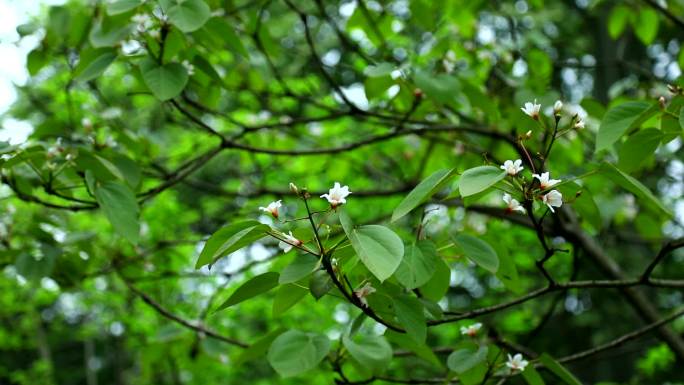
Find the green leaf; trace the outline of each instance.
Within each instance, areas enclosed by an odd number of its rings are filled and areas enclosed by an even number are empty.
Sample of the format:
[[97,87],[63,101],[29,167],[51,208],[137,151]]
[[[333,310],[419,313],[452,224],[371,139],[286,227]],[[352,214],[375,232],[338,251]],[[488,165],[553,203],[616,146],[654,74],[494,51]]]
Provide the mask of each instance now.
[[654,128],[649,128],[641,130],[630,136],[620,148],[618,152],[619,156],[619,168],[626,172],[631,172],[638,169],[641,164],[651,156],[652,156],[658,147],[664,134],[659,130]]
[[163,101],[176,97],[183,91],[188,80],[188,75],[184,66],[178,63],[171,63],[160,65],[148,58],[142,61],[140,66],[144,82],[157,98]]
[[269,291],[277,286],[278,286],[278,280],[279,274],[275,272],[266,272],[252,278],[239,287],[227,300],[215,310],[218,311],[232,306]]
[[106,7],[108,15],[115,15],[127,12],[137,7],[142,3],[141,0],[114,0],[116,1],[109,2]]
[[400,333],[390,330],[386,330],[384,335],[389,342],[401,348],[414,352],[416,356],[421,358],[432,365],[440,369],[444,369],[442,362],[426,344],[417,342],[405,333]]
[[669,217],[672,217],[672,214],[649,189],[636,179],[622,171],[615,166],[609,163],[605,163],[600,167],[608,177],[615,183],[626,189],[642,200],[646,204],[652,208],[665,214]]
[[368,316],[364,313],[362,312],[354,319],[350,327],[349,334],[350,337],[354,337],[359,330],[363,324],[363,323]]
[[82,52],[78,63],[74,69],[73,75],[76,81],[88,81],[100,76],[117,57],[116,51],[114,49],[106,48],[96,49],[86,50]]
[[427,335],[427,329],[425,316],[423,310],[423,305],[421,301],[414,297],[406,295],[402,295],[392,299],[396,315],[399,322],[406,330],[409,335],[417,342],[424,343]]
[[16,27],[16,32],[22,37],[26,37],[24,36],[30,35],[37,31],[40,25],[34,22],[29,22],[27,23],[21,24]]
[[441,307],[435,302],[425,298],[418,298],[423,305],[428,316],[429,317],[434,320],[438,320],[443,318],[443,311]]
[[629,19],[631,12],[630,8],[626,6],[619,5],[614,7],[611,11],[608,21],[608,31],[610,36],[615,39],[621,35],[625,28]]
[[117,154],[113,157],[111,162],[121,174],[121,178],[129,185],[134,192],[140,184],[142,179],[142,175],[139,167],[137,163],[131,159],[126,156]]
[[264,355],[265,355],[273,341],[280,335],[287,330],[283,328],[279,328],[262,337],[252,344],[239,355],[238,355],[233,364],[239,366],[243,364],[254,360]]
[[492,166],[481,166],[469,169],[464,172],[459,180],[459,190],[462,196],[465,197],[479,193],[485,190],[505,178],[506,172],[498,167]]
[[168,13],[169,21],[184,32],[192,32],[202,27],[209,19],[211,15],[211,8],[202,0],[180,0],[170,7],[168,9]]
[[172,28],[168,33],[166,37],[162,61],[163,63],[167,63],[171,61],[175,56],[182,52],[186,49],[186,42],[185,35],[176,28]]
[[265,236],[270,229],[270,227],[252,219],[248,221],[239,222],[226,226],[217,231],[208,239],[201,252],[197,262],[195,268],[200,268],[205,265],[212,264],[218,259],[240,249]]
[[365,76],[370,77],[382,77],[390,75],[395,70],[395,66],[392,64],[387,62],[383,62],[376,65],[370,65],[365,68],[363,72]]
[[480,346],[479,348],[473,344],[473,346],[468,346],[468,347],[456,350],[449,355],[447,359],[447,365],[449,369],[459,374],[467,371],[486,360],[488,350],[487,346]]
[[384,77],[369,77],[364,80],[364,90],[368,99],[371,100],[378,98],[386,96],[388,89],[396,83],[389,75]]
[[48,57],[44,50],[39,47],[30,52],[27,56],[26,60],[27,62],[26,66],[28,71],[31,76],[35,76],[48,62]]
[[309,280],[309,290],[314,298],[318,300],[330,291],[334,285],[330,277],[325,270],[316,270],[311,276]]
[[339,218],[343,228],[349,239],[354,250],[367,268],[382,282],[393,274],[396,270],[401,262],[404,251],[404,245],[398,235],[391,230],[383,226],[377,225],[370,225],[354,228],[352,223],[345,210],[341,209],[339,212]]
[[461,86],[459,80],[453,76],[445,74],[439,74],[435,75],[421,71],[417,71],[414,76],[414,81],[417,87],[421,89],[425,94],[440,103],[450,105],[458,105],[459,101],[460,91]]
[[582,385],[582,383],[571,373],[547,353],[543,353],[539,358],[539,360],[542,364],[559,378],[565,383],[569,385]]
[[404,251],[403,243],[397,234],[391,230],[383,226],[377,225],[368,225],[355,228],[347,234],[354,249],[361,260],[371,273],[377,277],[381,282],[390,277],[396,270],[401,262]]
[[403,257],[400,264],[395,273],[395,276],[402,285],[408,289],[415,289],[427,283],[433,275],[435,271],[438,258],[435,245],[430,241],[423,240],[416,243],[405,248]]
[[273,317],[277,317],[282,314],[293,306],[303,298],[305,297],[308,291],[300,286],[291,283],[280,286],[277,291],[274,300],[272,309]]
[[[680,118],[682,117],[681,112],[679,117],[674,116],[669,114],[662,114],[661,116],[659,129],[663,136],[661,140],[661,144],[666,144],[679,137],[684,133],[682,124],[684,123]],[[684,112],[684,107],[679,110]]]
[[372,335],[360,336],[354,339],[344,335],[342,341],[344,346],[357,363],[371,374],[376,375],[381,374],[387,367],[392,358],[393,354],[391,346],[384,337]]
[[512,257],[508,253],[504,245],[500,243],[494,243],[492,247],[494,248],[497,254],[499,262],[499,266],[496,273],[497,278],[503,283],[506,288],[517,293],[523,291],[523,288],[519,281],[519,276],[516,265]]
[[319,262],[315,258],[308,256],[296,256],[294,260],[286,267],[282,270],[279,280],[280,284],[292,283],[300,280],[313,272]]
[[439,256],[436,263],[435,272],[430,280],[419,289],[422,295],[426,298],[433,301],[439,301],[447,292],[450,286],[450,281],[451,273],[450,268]]
[[327,354],[330,348],[330,341],[326,336],[313,333],[307,333],[297,330],[290,330],[278,336],[273,342],[268,351],[267,358],[270,364],[277,373],[283,377],[291,377],[308,371],[316,367],[323,359]]
[[459,374],[458,379],[462,385],[482,385],[487,374],[489,367],[487,363],[483,361],[476,365],[472,368],[464,372]]
[[139,210],[135,195],[129,187],[122,183],[115,181],[108,181],[97,186],[94,192],[95,198],[116,231],[133,244],[137,244],[139,237],[139,227],[138,216]]
[[544,380],[534,367],[533,365],[530,365],[525,368],[525,370],[521,373],[523,378],[524,378],[528,385],[545,385]]
[[19,274],[28,280],[37,281],[44,277],[50,276],[54,272],[58,259],[62,253],[62,249],[45,243],[40,243],[40,258],[36,255],[24,252],[19,255],[14,262],[14,266]]
[[208,48],[215,49],[219,49],[226,45],[232,52],[240,55],[245,58],[249,58],[249,53],[248,53],[236,32],[234,27],[224,18],[220,17],[213,17],[207,22],[199,32],[201,33],[201,38]]
[[486,242],[476,237],[462,233],[454,237],[455,242],[463,251],[466,257],[481,267],[493,273],[497,272],[499,265],[499,259],[495,250]]
[[109,47],[113,47],[115,46],[129,35],[130,27],[128,18],[119,17],[105,17],[94,24],[89,34],[89,40],[92,46],[96,48]]
[[414,188],[402,201],[394,210],[391,221],[395,221],[404,216],[434,194],[444,187],[444,185],[450,181],[454,173],[455,169],[443,169],[437,171],[429,176]]
[[633,25],[635,33],[640,40],[646,45],[651,44],[657,35],[659,23],[659,19],[657,11],[649,7],[641,7],[637,13],[637,17]]
[[84,150],[80,150],[76,162],[77,168],[82,171],[90,170],[95,178],[99,181],[102,182],[113,180],[125,181],[124,176],[119,168],[107,159],[100,156]]
[[[680,110],[679,117],[678,119],[681,129],[684,130],[684,108],[683,106]],[[681,51],[684,52],[684,50]]]
[[[581,186],[575,182],[569,182],[567,183],[562,183],[556,188],[561,192],[564,197],[575,197],[572,203],[572,207],[577,211],[582,220],[588,222],[593,228],[597,230],[601,229],[602,225],[601,211],[594,200],[592,195],[586,186]],[[578,197],[577,193],[580,193]]]
[[654,104],[645,102],[635,101],[620,104],[608,110],[601,122],[596,140],[596,152],[609,148],[623,135],[632,128],[637,126],[655,112]]

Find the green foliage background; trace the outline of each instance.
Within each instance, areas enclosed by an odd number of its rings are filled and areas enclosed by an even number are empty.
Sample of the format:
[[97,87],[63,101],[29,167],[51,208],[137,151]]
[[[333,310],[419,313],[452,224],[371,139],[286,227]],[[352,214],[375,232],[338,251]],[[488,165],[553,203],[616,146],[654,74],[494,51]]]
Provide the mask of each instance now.
[[[25,144],[0,143],[0,384],[374,383],[511,383],[671,384],[684,382],[684,318],[673,316],[660,328],[647,326],[682,309],[684,170],[682,159],[684,2],[647,1],[342,1],[119,0],[113,1],[71,1],[48,9],[17,31],[23,36],[38,36],[41,44],[26,59],[31,78],[6,116],[29,122],[35,128]],[[358,318],[364,309],[346,298],[318,271],[309,294],[309,276],[215,312],[249,278],[282,270],[304,252],[282,253],[273,237],[263,237],[209,267],[194,269],[206,239],[224,226],[255,219],[294,235],[314,250],[317,245],[308,221],[287,221],[307,215],[303,200],[287,187],[290,182],[309,191],[311,211],[328,211],[328,202],[317,197],[338,181],[353,191],[343,208],[355,225],[383,225],[400,236],[406,250],[433,255],[440,270],[416,291],[395,275],[381,284],[348,247],[333,255],[354,289],[370,281],[378,291],[368,297],[371,310],[408,330],[410,335],[392,332],[370,318]],[[466,169],[524,158],[524,183],[531,183],[532,164],[563,180],[564,206],[552,215],[534,195],[519,196],[533,216],[506,213],[499,181],[474,196],[462,197]],[[306,373],[282,379],[269,363],[268,345],[277,336],[293,337],[283,358],[304,357],[311,345],[331,344]],[[317,215],[326,249],[344,238],[338,211]],[[522,352],[541,373],[506,377],[505,353]],[[391,221],[394,210],[418,183],[442,169],[406,215]],[[549,290],[524,303],[458,320],[461,314],[513,300],[537,290]],[[522,104],[536,99],[543,107],[539,123],[520,111]],[[277,199],[283,199],[279,223],[257,209]],[[646,326],[635,338],[594,353],[589,350]],[[460,334],[459,328],[478,321],[485,325],[474,340]],[[552,105],[559,98],[564,104],[554,142]],[[564,375],[542,352],[559,359],[575,377]],[[474,372],[454,374],[471,357],[478,363]],[[642,273],[657,256],[653,281]],[[425,345],[410,338],[426,332]],[[351,328],[363,341],[346,338]],[[589,352],[584,359],[572,359],[576,352]],[[576,114],[586,125],[575,130]]]

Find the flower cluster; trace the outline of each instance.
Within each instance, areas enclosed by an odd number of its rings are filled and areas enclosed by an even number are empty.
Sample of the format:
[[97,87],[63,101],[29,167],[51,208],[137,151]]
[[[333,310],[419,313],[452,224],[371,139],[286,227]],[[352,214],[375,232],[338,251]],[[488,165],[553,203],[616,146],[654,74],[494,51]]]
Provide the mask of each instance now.
[[[542,195],[539,196],[539,199],[548,206],[551,212],[555,212],[554,207],[561,207],[563,202],[561,193],[556,190],[552,190]],[[533,180],[538,180],[539,184],[539,191],[544,192],[562,181],[558,179],[552,179],[549,172],[545,172],[540,174],[533,174]],[[499,167],[506,171],[507,175],[512,176],[517,176],[524,169],[521,158],[516,160],[507,160]],[[524,214],[526,211],[522,204],[508,193],[504,193],[502,198],[506,205],[506,212],[509,213],[516,211]]]
[[[541,104],[537,104],[536,98],[533,102],[526,102],[522,108],[521,106],[521,111],[533,119],[539,121],[540,114],[541,108]],[[564,105],[559,99],[553,104],[553,115],[557,124],[561,117]],[[585,128],[585,123],[583,119],[578,116],[578,114],[572,115],[571,125],[573,129],[580,130]],[[531,132],[527,132],[528,139]]]
[[[338,206],[346,203],[346,197],[352,193],[347,186],[341,186],[340,182],[335,182],[333,187],[329,189],[329,193],[321,195],[321,198],[325,198],[330,204],[332,209],[334,209]],[[298,247],[302,245],[302,241],[293,236],[292,232],[289,232],[289,234],[281,233],[282,238],[279,246],[284,252],[288,252],[294,247]],[[271,215],[274,219],[279,219],[280,214],[279,210],[282,206],[282,200],[278,200],[269,203],[267,206],[257,208],[260,210]],[[299,195],[299,190],[292,182],[289,185],[291,191]]]

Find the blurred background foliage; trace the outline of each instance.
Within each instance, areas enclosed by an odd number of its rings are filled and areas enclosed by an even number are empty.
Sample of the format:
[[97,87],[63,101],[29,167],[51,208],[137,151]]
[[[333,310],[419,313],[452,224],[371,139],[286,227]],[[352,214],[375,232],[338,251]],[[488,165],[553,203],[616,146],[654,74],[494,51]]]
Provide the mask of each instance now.
[[[172,321],[144,300],[145,296],[176,316],[249,344],[280,328],[320,332],[332,338],[333,348],[360,311],[332,294],[318,300],[308,295],[284,314],[271,315],[275,290],[222,312],[211,312],[246,280],[265,271],[280,271],[294,259],[294,252],[283,255],[274,241],[264,239],[207,268],[193,269],[204,240],[223,225],[245,219],[272,221],[256,208],[282,198],[285,219],[305,214],[303,205],[287,188],[290,181],[319,195],[338,180],[353,190],[345,207],[356,223],[387,223],[395,207],[419,181],[440,168],[465,169],[519,157],[510,140],[531,131],[530,153],[542,152],[547,134],[519,108],[536,98],[546,115],[556,99],[564,101],[564,125],[577,113],[587,125],[559,138],[546,163],[554,176],[567,179],[596,169],[603,159],[615,163],[654,192],[673,216],[669,216],[600,174],[565,187],[564,197],[580,218],[578,225],[628,277],[637,277],[666,241],[684,236],[684,165],[682,161],[681,70],[684,66],[684,1],[568,0],[564,1],[290,0],[72,1],[45,9],[17,32],[41,41],[26,59],[31,77],[7,115],[33,127],[25,143],[0,143],[0,310],[0,384],[53,384],[330,383],[339,378],[326,362],[300,378],[280,379],[262,355],[240,363],[242,349]],[[450,287],[439,303],[443,310],[462,312],[515,298],[546,284],[534,262],[544,254],[534,231],[501,214],[500,194],[492,193],[471,200],[442,196],[427,205],[425,219],[418,210],[390,226],[408,242],[421,222],[426,236],[442,247],[458,232],[473,234],[493,244],[499,256],[513,262],[519,277],[506,284],[449,248],[439,253],[450,269]],[[568,289],[480,318],[489,336],[561,357],[593,347],[645,325],[642,314],[614,289]],[[671,384],[684,382],[681,358],[653,332],[637,340],[567,366],[584,384]],[[634,99],[660,110],[629,135],[655,128],[655,140],[645,134],[628,145],[630,138],[597,155],[594,136],[607,109]],[[606,278],[606,273],[574,240],[558,235],[549,238],[554,246],[570,252],[557,254],[545,265],[558,281]],[[387,378],[443,378],[446,355],[437,352],[441,366],[414,356],[394,358],[386,371]],[[682,289],[640,288],[652,306],[664,315],[683,305]],[[429,328],[429,347],[452,347],[463,339],[457,328],[466,322]],[[684,276],[684,254],[680,248],[664,259],[655,274],[672,279]],[[309,240],[304,224],[289,223],[279,226]],[[369,333],[381,333],[383,329],[367,319],[361,327]],[[684,323],[680,316],[671,329],[682,339]],[[312,200],[313,210],[326,209],[326,201]],[[390,338],[395,351],[411,349]],[[519,375],[507,381],[511,384],[526,383]],[[548,384],[556,377],[542,373]]]

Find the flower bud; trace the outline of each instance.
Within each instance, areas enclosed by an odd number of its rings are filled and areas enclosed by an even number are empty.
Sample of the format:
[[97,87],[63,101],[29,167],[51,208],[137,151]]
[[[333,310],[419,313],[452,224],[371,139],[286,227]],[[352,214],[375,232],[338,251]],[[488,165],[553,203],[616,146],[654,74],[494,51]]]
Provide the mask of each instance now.
[[421,88],[415,88],[413,92],[414,93],[414,97],[418,98],[422,98],[424,94]]
[[554,114],[557,118],[558,117],[561,115],[561,111],[563,107],[563,103],[559,100],[557,100],[554,105],[553,108]]
[[290,182],[289,185],[289,187],[290,191],[296,194],[299,192],[297,187],[294,183]]
[[666,106],[666,101],[664,97],[665,96],[660,96],[660,98],[658,100],[660,107],[660,108],[664,110]]
[[90,132],[91,129],[92,131],[93,125],[92,121],[88,118],[84,118],[81,120],[81,124],[86,131],[86,132]]

